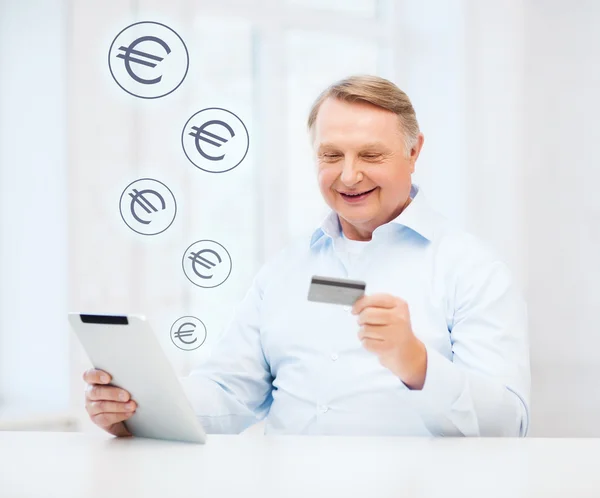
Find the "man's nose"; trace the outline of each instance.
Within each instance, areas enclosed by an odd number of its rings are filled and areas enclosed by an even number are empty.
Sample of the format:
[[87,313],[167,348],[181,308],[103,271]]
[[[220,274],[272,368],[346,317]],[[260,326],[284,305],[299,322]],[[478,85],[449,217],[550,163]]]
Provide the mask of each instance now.
[[360,171],[356,161],[352,158],[345,158],[343,163],[343,167],[341,175],[341,181],[346,185],[351,186],[361,181],[362,177],[362,172]]

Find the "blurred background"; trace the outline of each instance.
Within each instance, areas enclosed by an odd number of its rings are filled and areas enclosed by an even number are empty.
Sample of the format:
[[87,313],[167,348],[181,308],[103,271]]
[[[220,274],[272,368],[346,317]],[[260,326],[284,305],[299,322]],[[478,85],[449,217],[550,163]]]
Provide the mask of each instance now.
[[[489,242],[507,259],[529,301],[532,380],[532,437],[600,436],[600,336],[596,322],[600,291],[600,200],[593,181],[599,179],[600,107],[600,2],[593,0],[421,0],[173,0],[167,3],[156,0],[0,0],[0,428],[31,430],[94,430],[84,414],[82,373],[90,364],[65,320],[67,311],[145,314],[180,376],[201,362],[239,304],[260,266],[293,238],[316,229],[326,211],[319,193],[305,126],[310,104],[327,85],[352,74],[373,73],[392,80],[411,97],[426,141],[414,178],[439,211]],[[112,80],[107,61],[108,48],[121,29],[144,19],[164,23],[182,36],[191,57],[187,77],[176,91],[158,100],[139,99],[125,92]],[[236,113],[249,129],[249,154],[238,167],[222,175],[202,171],[188,161],[181,148],[181,128],[191,115],[206,107],[221,107]],[[138,235],[122,221],[118,200],[129,183],[146,176],[166,183],[177,200],[177,216],[167,231],[155,236]],[[213,239],[226,246],[234,265],[229,279],[218,288],[204,289],[189,283],[181,269],[182,254],[189,245],[200,239]],[[170,337],[171,324],[184,315],[194,315],[205,323],[208,338],[199,349],[189,352],[176,348]]]

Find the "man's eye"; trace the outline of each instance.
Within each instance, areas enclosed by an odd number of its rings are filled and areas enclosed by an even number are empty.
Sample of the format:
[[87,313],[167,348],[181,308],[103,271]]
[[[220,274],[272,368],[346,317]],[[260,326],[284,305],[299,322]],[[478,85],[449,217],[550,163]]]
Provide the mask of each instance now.
[[339,154],[335,154],[329,153],[331,154],[323,154],[323,157],[329,159],[335,158],[339,158],[340,156]]
[[363,157],[367,159],[377,159],[381,157],[381,154],[367,154],[363,156]]

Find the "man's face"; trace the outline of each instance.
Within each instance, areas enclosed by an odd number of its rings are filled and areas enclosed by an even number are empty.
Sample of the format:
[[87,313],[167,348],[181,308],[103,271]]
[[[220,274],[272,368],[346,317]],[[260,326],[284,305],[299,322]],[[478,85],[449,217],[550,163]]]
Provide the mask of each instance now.
[[[321,104],[314,126],[314,147],[317,162],[319,188],[327,204],[338,213],[345,234],[357,239],[369,240],[374,229],[396,217],[401,211],[409,198],[411,183],[411,176],[424,139],[420,134],[418,143],[409,157],[405,156],[403,136],[398,116],[391,112],[367,103],[347,103],[330,97]],[[365,194],[354,198],[345,194]]]

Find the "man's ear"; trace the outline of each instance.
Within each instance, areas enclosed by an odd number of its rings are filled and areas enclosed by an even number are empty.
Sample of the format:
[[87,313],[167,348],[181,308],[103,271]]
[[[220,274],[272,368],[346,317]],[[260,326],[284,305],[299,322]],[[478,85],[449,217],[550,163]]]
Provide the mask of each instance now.
[[411,164],[411,172],[415,173],[414,172],[415,163],[419,156],[423,146],[424,142],[424,137],[423,133],[419,133],[416,144],[415,145],[411,150],[410,156]]

